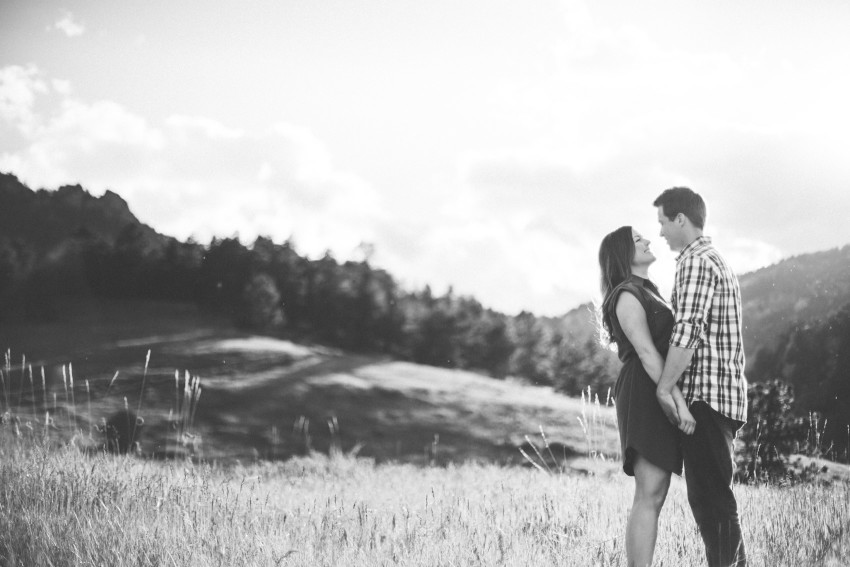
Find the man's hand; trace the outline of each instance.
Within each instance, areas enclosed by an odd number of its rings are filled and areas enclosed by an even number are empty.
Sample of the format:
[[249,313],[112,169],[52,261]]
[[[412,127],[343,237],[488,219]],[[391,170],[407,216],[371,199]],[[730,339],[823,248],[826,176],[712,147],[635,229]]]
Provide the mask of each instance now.
[[659,388],[656,391],[656,396],[661,407],[668,420],[675,426],[679,428],[680,420],[677,408],[671,392]]
[[679,418],[679,429],[687,435],[691,435],[694,433],[696,426],[696,422],[687,405],[683,398],[680,395],[678,398],[674,397],[677,407],[677,411]]

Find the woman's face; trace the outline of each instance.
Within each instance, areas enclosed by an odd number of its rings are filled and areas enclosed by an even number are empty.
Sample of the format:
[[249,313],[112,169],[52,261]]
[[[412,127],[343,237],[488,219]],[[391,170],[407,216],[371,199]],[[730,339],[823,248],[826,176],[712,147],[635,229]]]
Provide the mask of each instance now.
[[639,232],[633,229],[632,233],[634,244],[635,252],[632,264],[634,266],[647,266],[656,260],[656,258],[650,249],[650,241],[642,236]]

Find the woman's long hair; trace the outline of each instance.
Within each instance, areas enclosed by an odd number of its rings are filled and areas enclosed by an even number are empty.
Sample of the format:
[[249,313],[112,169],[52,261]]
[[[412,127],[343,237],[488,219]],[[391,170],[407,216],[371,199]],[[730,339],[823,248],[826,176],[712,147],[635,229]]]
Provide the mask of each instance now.
[[603,342],[610,343],[612,339],[612,329],[609,304],[613,290],[619,285],[630,277],[632,273],[631,266],[635,253],[632,226],[623,226],[605,236],[602,241],[599,252],[599,260],[601,275],[600,285],[602,296],[602,302],[597,314],[601,324],[600,335]]

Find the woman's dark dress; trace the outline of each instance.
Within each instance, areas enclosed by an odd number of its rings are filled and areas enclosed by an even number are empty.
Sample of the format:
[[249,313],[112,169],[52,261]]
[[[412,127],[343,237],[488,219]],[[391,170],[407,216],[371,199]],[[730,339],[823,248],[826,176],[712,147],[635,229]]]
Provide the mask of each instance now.
[[619,295],[624,292],[634,294],[645,310],[651,338],[662,357],[666,357],[674,320],[673,314],[667,305],[653,295],[659,295],[657,288],[649,281],[637,276],[632,277],[615,288],[605,306],[609,313],[612,329],[612,337],[618,348],[619,358],[623,363],[614,392],[623,459],[623,471],[630,476],[634,476],[634,463],[637,454],[664,470],[682,475],[682,455],[679,440],[678,429],[667,420],[656,398],[656,385],[648,375],[633,346],[626,337],[616,317],[616,305]]

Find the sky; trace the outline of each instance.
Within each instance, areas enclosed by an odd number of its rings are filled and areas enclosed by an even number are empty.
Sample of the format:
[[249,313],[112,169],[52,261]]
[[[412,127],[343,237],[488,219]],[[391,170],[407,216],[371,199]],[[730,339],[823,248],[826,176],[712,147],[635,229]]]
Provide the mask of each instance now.
[[500,311],[558,315],[598,297],[598,245],[605,233],[628,224],[651,239],[658,260],[649,273],[665,292],[671,288],[675,255],[659,236],[654,199],[667,187],[686,185],[700,193],[708,204],[707,232],[738,273],[746,273],[788,257],[850,244],[850,72],[850,2],[773,0],[686,2],[670,0],[301,0],[189,1],[0,0],[0,171],[14,174],[30,187],[52,189],[77,182],[97,196],[109,189],[123,196],[139,219],[165,234],[206,243],[213,237],[239,237],[247,246],[260,234],[281,243],[290,238],[299,252],[314,259],[329,250],[337,260],[362,259],[371,247],[370,263],[390,272],[405,289],[452,290]]

